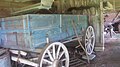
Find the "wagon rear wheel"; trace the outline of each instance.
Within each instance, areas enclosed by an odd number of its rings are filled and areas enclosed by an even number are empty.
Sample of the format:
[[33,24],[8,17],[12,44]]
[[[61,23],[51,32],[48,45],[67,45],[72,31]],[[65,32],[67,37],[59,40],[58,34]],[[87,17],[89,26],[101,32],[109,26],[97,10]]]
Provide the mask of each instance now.
[[90,55],[93,53],[95,42],[95,35],[94,28],[91,26],[89,26],[86,31],[85,36],[85,46],[86,52],[89,56]]
[[65,45],[59,42],[54,42],[56,43],[53,43],[49,45],[45,48],[41,54],[41,56],[39,58],[39,67],[69,67],[69,56],[67,48],[64,46]]

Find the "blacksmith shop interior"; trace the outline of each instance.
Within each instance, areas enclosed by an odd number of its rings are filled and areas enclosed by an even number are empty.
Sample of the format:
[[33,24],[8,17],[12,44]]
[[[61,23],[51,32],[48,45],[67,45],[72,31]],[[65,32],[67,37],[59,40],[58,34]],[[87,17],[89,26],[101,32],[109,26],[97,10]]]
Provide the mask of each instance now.
[[120,67],[120,13],[120,0],[0,0],[0,67]]

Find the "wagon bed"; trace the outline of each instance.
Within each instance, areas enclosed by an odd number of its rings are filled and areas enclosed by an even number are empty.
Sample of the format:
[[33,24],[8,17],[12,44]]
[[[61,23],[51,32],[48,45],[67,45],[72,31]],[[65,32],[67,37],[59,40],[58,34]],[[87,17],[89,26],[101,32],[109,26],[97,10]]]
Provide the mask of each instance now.
[[73,30],[72,23],[70,22],[74,21],[77,25],[77,30],[80,35],[83,32],[80,30],[87,28],[88,24],[87,16],[83,15],[56,15],[58,14],[50,15],[49,14],[47,15],[42,14],[44,15],[29,14],[31,15],[25,15],[14,17],[2,18],[1,21],[1,26],[2,26],[0,31],[1,37],[1,41],[0,39],[1,43],[0,41],[1,46],[14,49],[27,50],[34,51],[34,49],[44,48],[42,47],[44,47],[46,43],[46,39],[47,37],[49,38],[51,42],[59,41],[68,39],[69,38],[74,36],[75,34]]

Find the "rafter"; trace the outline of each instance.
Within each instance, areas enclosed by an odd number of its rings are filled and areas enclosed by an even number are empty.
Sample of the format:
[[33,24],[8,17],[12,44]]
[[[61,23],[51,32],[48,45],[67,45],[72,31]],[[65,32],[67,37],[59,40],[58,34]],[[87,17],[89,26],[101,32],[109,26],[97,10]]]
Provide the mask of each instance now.
[[32,1],[26,2],[14,2],[10,1],[12,2],[8,1],[2,1],[0,0],[0,8],[20,8],[26,6],[28,6],[34,4],[36,3]]

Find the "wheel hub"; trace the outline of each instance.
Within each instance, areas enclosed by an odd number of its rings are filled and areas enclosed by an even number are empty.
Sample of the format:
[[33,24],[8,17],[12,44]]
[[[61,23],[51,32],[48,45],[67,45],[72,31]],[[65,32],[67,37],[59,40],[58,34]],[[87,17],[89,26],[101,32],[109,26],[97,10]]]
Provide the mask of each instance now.
[[60,60],[56,59],[53,63],[52,67],[62,67],[62,64]]
[[91,38],[90,39],[89,37],[88,42],[91,43]]

